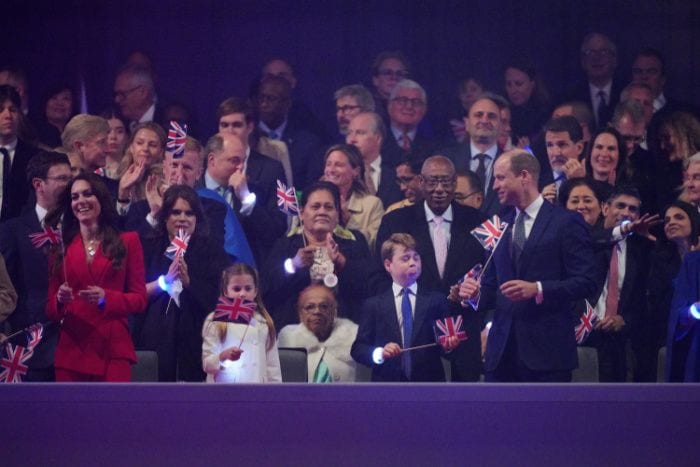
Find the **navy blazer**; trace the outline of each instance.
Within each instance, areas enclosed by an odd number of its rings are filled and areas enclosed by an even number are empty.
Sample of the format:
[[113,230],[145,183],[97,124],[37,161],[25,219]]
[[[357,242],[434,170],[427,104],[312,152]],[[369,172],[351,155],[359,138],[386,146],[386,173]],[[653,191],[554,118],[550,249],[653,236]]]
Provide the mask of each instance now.
[[46,254],[48,246],[38,249],[33,246],[29,238],[30,234],[41,232],[42,228],[33,207],[28,206],[20,216],[0,224],[0,251],[4,257],[9,275],[18,294],[17,307],[8,319],[12,332],[18,331],[32,324],[39,322],[45,323],[43,337],[35,349],[32,357],[28,362],[29,372],[24,381],[32,381],[32,370],[45,370],[53,368],[54,354],[58,336],[58,325],[49,322],[45,312],[48,286],[48,260]]
[[[576,300],[580,300],[594,294],[596,289],[593,246],[588,227],[578,213],[544,202],[535,220],[517,265],[513,264],[510,253],[512,235],[513,215],[503,218],[509,225],[492,259],[492,265],[486,271],[483,279],[479,308],[486,310],[496,307],[488,341],[485,358],[485,370],[490,373],[497,368],[505,350],[510,334],[515,336],[515,350],[519,359],[532,371],[565,371],[577,368],[577,355],[574,331],[575,319],[574,305]],[[541,304],[537,304],[535,298],[524,301],[514,302],[506,298],[499,290],[501,284],[516,279],[532,282],[541,281],[544,299]]]
[[[391,341],[402,346],[402,340],[392,288],[385,292],[369,299],[363,303],[360,323],[356,339],[351,348],[351,354],[354,360],[372,369],[372,381],[394,382],[408,381],[401,367],[401,357],[386,360],[383,364],[377,365],[372,359],[372,354],[376,347],[383,347]],[[419,285],[416,296],[411,346],[434,343],[436,339],[433,327],[434,321],[448,315],[448,304],[445,295],[427,291]],[[442,353],[439,346],[412,351],[411,369],[412,375],[411,381],[446,381],[441,359]]]

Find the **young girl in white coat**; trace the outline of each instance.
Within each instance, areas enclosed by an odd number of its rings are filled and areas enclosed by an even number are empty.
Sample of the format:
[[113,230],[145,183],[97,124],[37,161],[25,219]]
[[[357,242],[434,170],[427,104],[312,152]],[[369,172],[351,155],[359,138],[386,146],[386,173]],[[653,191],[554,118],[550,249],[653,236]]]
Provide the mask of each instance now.
[[256,310],[249,324],[212,321],[214,313],[210,313],[205,320],[202,331],[203,339],[203,368],[207,375],[206,382],[211,383],[248,383],[281,382],[281,372],[274,324],[260,297],[258,274],[253,268],[243,263],[237,263],[224,270],[222,275],[221,294],[231,300],[238,298],[256,303]]

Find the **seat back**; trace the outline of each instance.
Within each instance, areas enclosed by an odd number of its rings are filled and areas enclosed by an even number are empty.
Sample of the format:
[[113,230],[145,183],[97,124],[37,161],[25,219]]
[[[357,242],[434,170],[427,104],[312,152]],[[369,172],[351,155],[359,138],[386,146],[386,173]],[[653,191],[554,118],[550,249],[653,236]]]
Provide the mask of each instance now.
[[572,382],[599,382],[599,367],[597,349],[590,347],[577,347],[579,367],[572,372]]
[[660,348],[658,352],[657,367],[657,382],[665,382],[666,360],[667,347],[665,346]]
[[132,382],[158,382],[158,354],[154,351],[142,351],[135,351],[137,358],[137,363],[132,366]]
[[278,349],[279,353],[280,363],[283,382],[293,382],[304,383],[308,382],[308,375],[307,352],[305,348],[299,348],[283,347]]

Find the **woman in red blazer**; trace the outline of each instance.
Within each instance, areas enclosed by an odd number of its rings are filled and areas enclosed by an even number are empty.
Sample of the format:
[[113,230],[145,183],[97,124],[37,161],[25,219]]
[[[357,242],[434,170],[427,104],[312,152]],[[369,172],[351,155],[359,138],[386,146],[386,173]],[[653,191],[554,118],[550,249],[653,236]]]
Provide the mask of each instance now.
[[94,381],[129,382],[131,378],[131,365],[137,361],[129,332],[128,315],[144,311],[147,302],[142,248],[137,233],[118,233],[118,217],[114,203],[100,177],[94,174],[80,174],[69,185],[59,209],[49,217],[49,223],[63,215],[62,224],[64,249],[58,248],[52,262],[48,293],[47,316],[61,323],[59,339],[55,354],[56,381]]

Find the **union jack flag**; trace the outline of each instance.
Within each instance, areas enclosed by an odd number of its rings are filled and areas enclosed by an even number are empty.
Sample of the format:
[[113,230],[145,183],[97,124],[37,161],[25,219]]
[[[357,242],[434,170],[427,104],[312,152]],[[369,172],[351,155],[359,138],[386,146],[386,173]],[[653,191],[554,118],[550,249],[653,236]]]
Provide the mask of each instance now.
[[435,322],[437,338],[440,345],[443,345],[448,337],[457,337],[461,341],[466,340],[467,336],[466,332],[462,328],[463,319],[461,315],[456,317],[447,317],[443,320],[438,319]]
[[214,311],[213,321],[229,322],[234,323],[249,323],[256,309],[256,305],[254,302],[245,300],[238,298],[231,300],[221,295]]
[[298,214],[299,212],[298,204],[295,190],[293,186],[288,188],[287,189],[286,185],[279,180],[277,180],[277,202],[279,209],[288,214]]
[[8,343],[4,346],[6,357],[0,359],[0,382],[11,383],[21,382],[23,377],[29,369],[25,362],[32,356],[33,351],[25,349],[25,347]]
[[43,336],[43,327],[42,323],[35,323],[24,330],[28,333],[27,334],[28,339],[27,348],[31,353],[33,350],[42,338]]
[[598,318],[593,308],[587,300],[585,300],[586,310],[584,314],[580,318],[580,322],[575,327],[575,332],[576,340],[577,344],[582,344],[589,336],[598,320]]
[[183,155],[184,153],[188,129],[187,125],[181,125],[175,121],[170,121],[170,127],[168,133],[166,148],[172,152],[174,157],[177,158]]
[[0,382],[13,383],[22,381],[22,377],[27,373],[29,367],[25,364],[33,355],[33,351],[40,341],[43,335],[43,325],[40,323],[36,323],[22,330],[27,334],[27,346],[14,345],[8,342],[3,346],[6,356],[0,360]]
[[184,255],[187,249],[189,241],[191,236],[182,229],[179,229],[177,234],[174,237],[165,252],[165,256],[172,260],[180,257]]
[[506,229],[508,224],[501,221],[497,214],[490,219],[488,219],[471,231],[471,233],[481,244],[484,248],[490,251],[493,250],[502,236]]
[[104,168],[98,168],[94,170],[94,173],[102,177],[103,177],[107,174],[106,173]]
[[61,244],[61,233],[60,229],[55,229],[47,225],[42,232],[35,233],[29,234],[29,238],[32,244],[36,248],[42,248],[47,242],[51,245],[57,245]]

